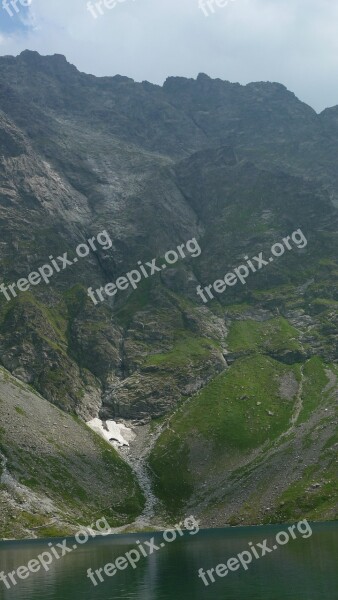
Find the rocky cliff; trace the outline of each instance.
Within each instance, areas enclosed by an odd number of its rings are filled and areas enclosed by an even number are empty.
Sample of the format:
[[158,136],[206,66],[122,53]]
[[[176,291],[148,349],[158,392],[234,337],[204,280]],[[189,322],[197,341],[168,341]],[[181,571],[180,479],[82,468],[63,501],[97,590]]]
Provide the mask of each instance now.
[[[336,164],[338,137],[335,107],[319,115],[278,83],[254,83],[244,86],[199,75],[196,80],[170,77],[162,87],[120,76],[98,78],[80,72],[60,55],[45,57],[29,50],[16,57],[0,57],[0,158],[1,280],[7,287],[60,255],[74,256],[75,248],[105,230],[110,234],[111,247],[98,246],[96,251],[52,276],[48,284],[43,282],[9,299],[0,293],[0,360],[5,370],[43,396],[43,406],[77,421],[76,427],[95,417],[128,420],[158,434],[143,456],[158,499],[158,521],[193,510],[208,524],[272,521],[293,518],[298,514],[321,519],[334,517],[334,472],[337,335],[338,178]],[[99,288],[152,259],[196,237],[202,251],[199,257],[187,257],[127,290],[94,306],[87,294],[87,287]],[[196,285],[208,286],[244,262],[243,257],[255,257],[300,228],[306,238],[306,246],[293,249],[233,287],[206,303],[196,293]],[[4,413],[1,417],[3,433],[1,451],[19,484],[30,486],[31,477],[18,471],[11,457],[16,453]],[[88,440],[82,449],[93,456]]]

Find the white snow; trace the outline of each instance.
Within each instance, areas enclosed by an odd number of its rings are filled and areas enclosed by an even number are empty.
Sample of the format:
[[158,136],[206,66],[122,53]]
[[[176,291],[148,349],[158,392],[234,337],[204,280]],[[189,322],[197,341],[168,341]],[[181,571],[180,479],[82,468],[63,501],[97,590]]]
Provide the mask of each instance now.
[[131,441],[135,438],[135,434],[132,430],[121,423],[120,424],[112,420],[105,421],[101,421],[98,417],[86,423],[94,431],[103,437],[108,442],[115,447],[129,446],[129,441]]

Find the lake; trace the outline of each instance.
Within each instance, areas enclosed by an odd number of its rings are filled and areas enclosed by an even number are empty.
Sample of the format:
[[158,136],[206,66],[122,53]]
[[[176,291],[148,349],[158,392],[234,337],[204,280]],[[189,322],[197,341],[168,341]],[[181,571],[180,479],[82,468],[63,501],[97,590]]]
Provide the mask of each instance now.
[[[17,585],[7,590],[4,582],[0,580],[0,599],[8,600],[209,600],[338,600],[338,577],[337,572],[338,544],[337,539],[338,527],[337,523],[311,524],[312,536],[304,538],[298,531],[296,538],[257,559],[253,558],[246,571],[236,560],[238,568],[220,577],[214,572],[215,582],[206,586],[198,575],[198,571],[201,567],[206,571],[248,549],[250,541],[256,549],[267,537],[269,546],[272,550],[278,532],[287,530],[286,526],[264,526],[203,530],[194,535],[189,531],[175,541],[166,544],[147,558],[141,557],[134,570],[130,565],[110,576],[100,572],[105,581],[95,587],[87,575],[88,567],[94,571],[115,560],[137,546],[137,539],[144,548],[151,548],[146,542],[153,534],[110,536],[90,541],[51,563],[48,573],[41,569],[18,581]],[[43,552],[50,551],[48,542],[54,545],[62,540],[53,540],[40,541],[2,542],[0,546],[0,570],[6,574],[29,562]],[[156,545],[164,544],[162,534],[158,533],[154,535]],[[68,539],[66,545],[72,548],[75,540]],[[125,566],[123,560],[119,563],[121,568]]]

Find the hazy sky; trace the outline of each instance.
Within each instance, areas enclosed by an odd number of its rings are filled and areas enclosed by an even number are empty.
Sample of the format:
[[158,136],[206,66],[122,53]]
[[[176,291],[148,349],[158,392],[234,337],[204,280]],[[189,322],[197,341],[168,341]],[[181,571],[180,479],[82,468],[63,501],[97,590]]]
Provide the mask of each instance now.
[[[138,81],[146,80],[162,84],[168,75],[196,77],[199,72],[204,72],[211,76],[244,84],[253,81],[277,81],[283,83],[301,99],[319,111],[328,106],[338,105],[338,2],[334,0],[230,0],[224,8],[216,5],[226,0],[209,0],[214,7],[214,13],[205,5],[206,16],[197,0],[105,0],[116,6],[109,9],[103,5],[103,16],[95,9],[96,19],[87,8],[87,0],[17,0],[18,14],[9,0],[5,9],[3,0],[0,0],[0,54],[17,54],[27,48],[45,54],[62,53],[82,71],[99,75],[124,74]],[[31,4],[25,8],[20,2]],[[92,0],[93,7],[98,0]]]

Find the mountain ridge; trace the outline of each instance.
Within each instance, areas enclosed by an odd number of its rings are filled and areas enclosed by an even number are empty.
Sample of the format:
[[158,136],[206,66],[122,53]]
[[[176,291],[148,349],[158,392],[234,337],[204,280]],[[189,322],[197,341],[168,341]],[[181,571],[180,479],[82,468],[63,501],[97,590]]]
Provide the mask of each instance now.
[[[338,139],[334,107],[318,114],[279,83],[232,84],[200,74],[196,80],[170,77],[162,87],[120,76],[99,78],[81,73],[61,55],[46,58],[28,50],[18,57],[0,57],[0,221],[2,228],[1,281],[8,284],[41,267],[51,255],[74,254],[75,247],[106,229],[113,243],[109,250],[100,249],[53,277],[49,285],[40,284],[10,301],[0,294],[0,361],[3,368],[61,410],[85,422],[95,418],[124,420],[135,429],[142,448],[140,455],[121,456],[135,466],[131,478],[136,490],[139,474],[147,471],[158,500],[151,525],[159,526],[194,510],[206,525],[271,522],[297,517],[297,502],[309,519],[334,518],[334,460],[336,445],[332,427],[336,397],[337,329],[338,176],[336,166]],[[205,306],[196,293],[197,286],[210,284],[243,263],[243,257],[268,252],[271,246],[300,228],[307,240],[307,247],[284,255]],[[203,251],[198,258],[182,260],[131,289],[94,307],[86,292],[89,286],[100,288],[154,257],[163,258],[166,252],[195,237]],[[294,462],[281,484],[275,482],[275,468],[292,455]],[[6,458],[18,453],[10,436],[0,450]],[[245,499],[245,487],[261,490],[249,507]],[[119,515],[114,524],[124,526],[129,515]],[[302,447],[307,458],[306,469],[299,458]],[[139,499],[139,515],[129,512],[130,524],[142,513]],[[15,467],[11,476],[28,480]],[[87,498],[83,508],[88,514],[92,500]]]

